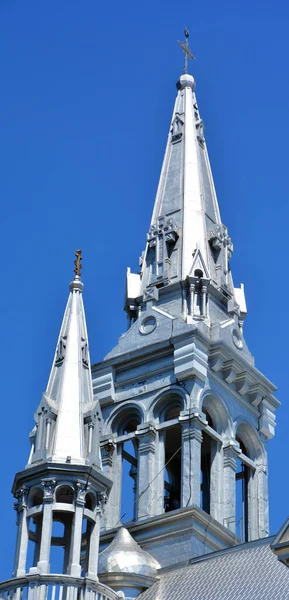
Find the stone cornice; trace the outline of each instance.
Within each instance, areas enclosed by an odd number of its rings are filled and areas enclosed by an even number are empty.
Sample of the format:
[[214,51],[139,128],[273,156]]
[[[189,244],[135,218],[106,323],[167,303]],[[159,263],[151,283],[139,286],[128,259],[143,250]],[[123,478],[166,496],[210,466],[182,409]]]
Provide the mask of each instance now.
[[[253,366],[244,361],[241,356],[234,354],[232,359],[232,352],[222,344],[218,344],[210,350],[209,359],[209,366],[211,371],[220,383],[225,382],[225,384],[234,384],[238,399],[244,398],[245,402],[254,407],[258,407],[264,398],[270,405],[272,411],[280,405],[279,401],[271,394],[276,390],[275,386],[268,380]],[[230,387],[230,391],[233,392],[232,387]]]
[[[155,540],[164,540],[169,537],[183,535],[190,532],[195,536],[202,541],[206,540],[210,547],[215,550],[235,545],[238,538],[224,526],[199,508],[195,507],[180,509],[167,513],[139,521],[128,526],[129,531],[140,545],[145,549],[147,544],[153,544]],[[107,545],[113,538],[117,530],[111,529],[101,535],[101,542]]]
[[[213,365],[211,368],[216,371],[220,370],[222,367],[222,361],[230,360],[234,360],[239,372],[247,372],[252,378],[252,383],[255,381],[263,385],[266,391],[266,393],[272,396],[272,402],[276,408],[280,405],[279,401],[271,395],[276,391],[276,388],[256,367],[252,365],[239,353],[230,347],[229,347],[220,341],[211,345],[209,360],[209,364],[211,367],[211,359]],[[219,357],[218,368],[214,367]]]
[[77,481],[82,476],[85,483],[89,477],[89,482],[93,485],[97,486],[100,490],[104,491],[111,488],[112,482],[104,475],[102,471],[91,465],[76,465],[67,463],[63,464],[42,461],[36,465],[30,466],[24,470],[16,473],[12,489],[13,496],[21,486],[30,487],[39,483],[43,480],[54,479],[58,481],[67,481],[68,479],[71,481]]

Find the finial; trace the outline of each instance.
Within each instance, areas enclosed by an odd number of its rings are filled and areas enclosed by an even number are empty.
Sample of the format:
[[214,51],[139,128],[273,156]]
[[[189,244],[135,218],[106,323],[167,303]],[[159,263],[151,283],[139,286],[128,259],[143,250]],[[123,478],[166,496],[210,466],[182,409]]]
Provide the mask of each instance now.
[[185,55],[184,74],[188,74],[188,59],[195,59],[195,57],[192,53],[189,47],[189,32],[187,28],[185,26],[184,30],[185,40],[184,42],[178,41]]
[[74,272],[76,277],[81,277],[81,272],[82,266],[81,262],[82,260],[82,251],[83,250],[79,249],[75,252],[76,260],[75,259],[74,262],[75,267]]

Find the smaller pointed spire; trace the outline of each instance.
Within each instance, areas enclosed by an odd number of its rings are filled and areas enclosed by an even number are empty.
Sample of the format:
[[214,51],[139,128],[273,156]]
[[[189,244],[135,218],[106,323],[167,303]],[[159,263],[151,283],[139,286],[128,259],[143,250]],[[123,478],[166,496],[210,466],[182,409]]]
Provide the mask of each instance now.
[[82,296],[83,284],[80,277],[82,256],[81,250],[77,250],[74,271],[75,275],[70,285],[70,292],[59,336],[54,359],[47,387],[35,416],[37,426],[33,433],[35,447],[31,457],[31,464],[44,458],[54,462],[85,463],[92,462],[100,466],[100,462],[98,450],[98,408],[93,396],[88,340],[85,316]]

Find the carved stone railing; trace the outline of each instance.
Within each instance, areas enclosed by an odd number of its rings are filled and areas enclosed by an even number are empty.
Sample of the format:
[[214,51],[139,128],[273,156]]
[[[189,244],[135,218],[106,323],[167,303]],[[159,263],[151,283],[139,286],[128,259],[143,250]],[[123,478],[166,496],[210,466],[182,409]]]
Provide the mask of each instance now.
[[0,599],[9,600],[119,600],[119,595],[106,586],[92,579],[72,577],[68,575],[56,575],[52,574],[46,575],[35,574],[31,575],[8,580],[4,582],[0,583]]

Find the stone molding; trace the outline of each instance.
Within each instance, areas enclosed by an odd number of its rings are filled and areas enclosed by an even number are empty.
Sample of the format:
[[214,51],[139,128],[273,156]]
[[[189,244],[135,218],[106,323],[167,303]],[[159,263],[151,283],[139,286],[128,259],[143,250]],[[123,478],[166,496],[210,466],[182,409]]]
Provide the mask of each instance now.
[[243,396],[247,394],[252,383],[252,379],[247,371],[244,371],[236,375],[236,390]]
[[231,359],[224,362],[222,369],[223,378],[226,382],[230,384],[236,381],[236,379],[238,371],[238,364],[235,359]]
[[93,379],[93,392],[96,400],[97,398],[102,406],[111,403],[115,399],[114,376],[114,371],[113,367],[108,367],[101,372],[96,376],[92,373]]
[[139,440],[138,451],[139,454],[144,454],[149,452],[154,453],[155,451],[155,441],[157,432],[154,426],[150,423],[148,424],[144,424],[139,427],[136,432],[136,436]]
[[224,467],[229,467],[233,470],[235,471],[236,469],[236,459],[241,453],[241,451],[237,444],[235,440],[231,440],[228,444],[228,445],[223,447],[223,463]]
[[116,446],[115,442],[112,439],[108,439],[101,442],[100,445],[102,462],[103,466],[106,466],[111,467],[113,464],[113,456]]
[[203,345],[199,344],[197,345],[196,341],[192,341],[182,340],[184,341],[174,343],[174,372],[177,379],[184,379],[195,376],[202,381],[205,381],[207,375],[208,359],[207,353]]
[[202,433],[202,429],[198,427],[196,427],[196,423],[190,423],[186,421],[183,426],[182,433],[182,438],[184,441],[189,440],[195,440],[199,442],[200,443],[202,443],[203,437]]
[[276,419],[275,415],[272,410],[272,406],[268,399],[264,398],[260,404],[260,408],[261,416],[259,420],[259,428],[261,433],[268,439],[272,438],[274,435],[274,431],[276,424]]

